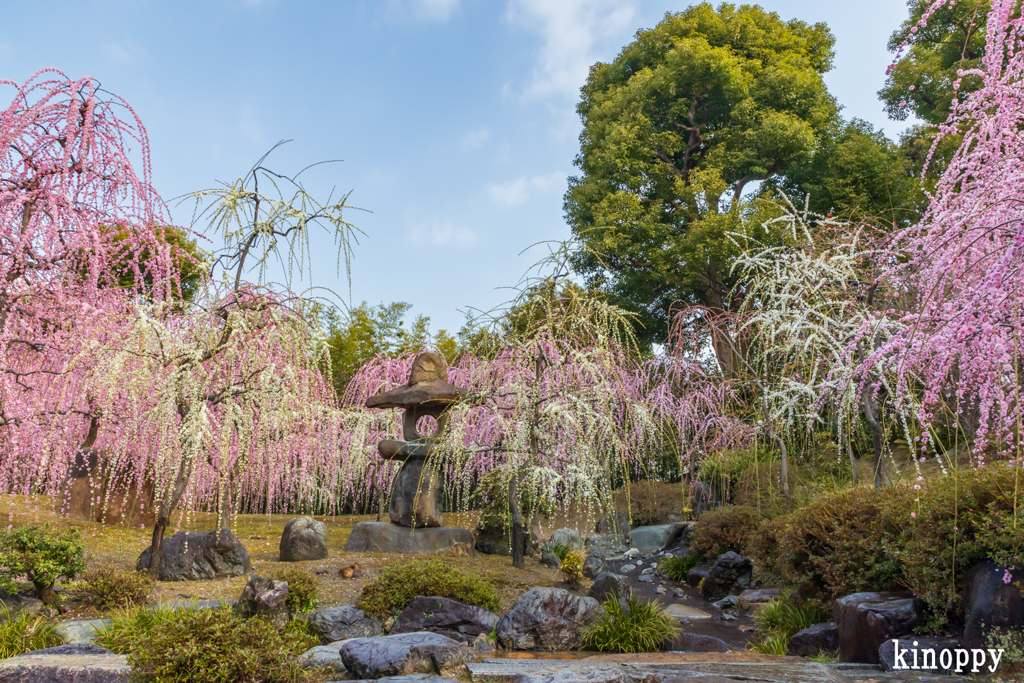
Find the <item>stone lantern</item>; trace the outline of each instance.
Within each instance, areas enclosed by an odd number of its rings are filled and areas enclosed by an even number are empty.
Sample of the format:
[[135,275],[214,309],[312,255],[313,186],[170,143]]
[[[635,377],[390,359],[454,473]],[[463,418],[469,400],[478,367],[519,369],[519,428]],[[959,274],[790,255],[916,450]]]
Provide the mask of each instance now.
[[[447,368],[443,356],[433,352],[423,352],[414,359],[409,381],[406,385],[369,397],[365,407],[383,409],[404,408],[402,420],[402,440],[384,440],[378,443],[378,452],[383,459],[402,462],[402,466],[393,484],[389,509],[390,522],[362,522],[355,526],[346,547],[347,551],[424,553],[433,554],[473,554],[475,541],[472,533],[465,529],[444,528],[441,500],[442,486],[435,471],[425,466],[425,461],[446,426],[448,409],[465,391],[448,383]],[[428,434],[420,433],[421,419],[425,417],[433,418],[436,427]]]

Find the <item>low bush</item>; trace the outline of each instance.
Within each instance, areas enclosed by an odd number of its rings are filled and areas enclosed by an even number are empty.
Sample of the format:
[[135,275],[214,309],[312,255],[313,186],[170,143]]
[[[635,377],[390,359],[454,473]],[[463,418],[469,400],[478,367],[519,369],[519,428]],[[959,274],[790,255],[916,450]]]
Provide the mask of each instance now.
[[758,608],[754,615],[754,621],[762,638],[753,644],[754,650],[766,654],[786,654],[789,640],[798,632],[815,624],[827,620],[825,612],[818,606],[812,603],[799,604],[787,597],[780,597]]
[[54,633],[54,625],[50,620],[40,616],[30,615],[23,612],[13,617],[0,602],[0,661],[26,652],[51,647],[62,644],[62,639]]
[[1004,567],[1024,565],[1024,523],[1018,510],[1018,474],[1011,466],[995,463],[978,470],[964,470],[921,482],[919,490],[902,484],[879,490],[858,488],[822,497],[806,507],[764,523],[751,544],[755,559],[826,606],[837,597],[860,591],[910,589],[927,602],[931,610],[930,628],[937,629],[962,619],[962,578],[975,563],[989,558]]
[[139,607],[125,610],[113,615],[110,624],[98,630],[95,643],[118,654],[129,654],[148,638],[150,633],[154,628],[174,621],[178,615],[178,611],[165,605],[159,605],[152,608]]
[[617,598],[611,598],[602,604],[605,612],[600,619],[584,631],[582,644],[584,649],[630,653],[658,651],[664,643],[677,634],[679,630],[675,619],[665,614],[658,603],[641,600],[631,593],[626,599],[623,606]]
[[319,587],[319,581],[315,575],[308,571],[295,568],[287,568],[277,572],[273,578],[287,582],[288,586],[287,608],[293,612],[309,612],[314,608],[317,602]]
[[700,557],[696,552],[692,552],[683,557],[673,557],[663,560],[658,566],[658,572],[670,580],[678,582],[685,582],[689,571],[700,561]]
[[104,611],[114,608],[125,609],[146,604],[153,589],[153,582],[147,573],[120,569],[108,566],[84,571],[81,582],[73,590],[75,596],[88,602],[98,610]]
[[376,581],[364,587],[355,606],[382,619],[402,611],[417,596],[429,596],[446,597],[494,611],[500,609],[500,602],[494,585],[485,579],[439,559],[430,559],[386,568]]
[[128,661],[137,680],[153,683],[205,683],[217,681],[237,683],[298,683],[317,680],[319,673],[302,667],[297,657],[316,641],[299,629],[289,628],[279,630],[266,621],[256,618],[243,620],[227,609],[178,610],[173,619],[158,621],[149,628],[146,638],[135,642],[128,653]]
[[564,560],[566,556],[571,550],[571,546],[565,543],[548,542],[542,545],[541,550],[542,553],[552,553],[558,558],[560,563]]
[[17,590],[16,581],[23,577],[33,584],[38,598],[48,605],[58,605],[59,599],[53,589],[54,583],[60,579],[73,580],[85,567],[84,558],[84,548],[76,528],[56,530],[48,526],[30,525],[0,532],[0,588],[12,592]]
[[756,535],[762,520],[756,509],[742,506],[726,506],[705,512],[699,519],[690,537],[691,548],[699,555],[712,561],[724,552],[733,551],[742,554],[747,554],[750,539]]
[[569,551],[565,555],[560,564],[559,569],[565,582],[573,587],[577,586],[583,577],[584,558],[581,552],[575,551]]

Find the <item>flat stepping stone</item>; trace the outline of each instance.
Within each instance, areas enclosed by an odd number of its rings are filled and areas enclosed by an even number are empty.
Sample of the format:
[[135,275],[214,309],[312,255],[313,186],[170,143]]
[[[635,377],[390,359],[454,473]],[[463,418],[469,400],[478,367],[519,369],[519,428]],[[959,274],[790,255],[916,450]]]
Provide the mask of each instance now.
[[94,642],[98,635],[114,622],[110,619],[90,619],[88,620],[69,620],[60,622],[55,626],[54,631],[66,644],[85,644]]
[[27,654],[0,661],[0,683],[23,683],[34,681],[53,683],[128,683],[130,671],[126,656],[113,654],[105,655],[67,655],[55,654],[33,655]]
[[684,621],[703,619],[709,619],[713,616],[705,611],[683,604],[677,603],[666,606],[663,612],[668,615]]

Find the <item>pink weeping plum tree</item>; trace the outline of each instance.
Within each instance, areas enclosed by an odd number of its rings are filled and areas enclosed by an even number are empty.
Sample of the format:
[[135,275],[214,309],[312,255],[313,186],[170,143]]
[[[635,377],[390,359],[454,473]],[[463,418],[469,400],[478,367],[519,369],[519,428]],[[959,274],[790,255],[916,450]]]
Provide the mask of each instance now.
[[[994,0],[987,21],[987,45],[981,68],[969,72],[982,80],[982,88],[953,101],[953,112],[939,128],[935,144],[945,137],[962,136],[960,147],[936,187],[922,222],[896,234],[879,260],[890,265],[880,280],[894,299],[910,297],[915,304],[908,310],[894,305],[863,325],[847,352],[853,358],[859,345],[874,349],[855,368],[854,380],[879,386],[881,375],[889,376],[894,398],[924,429],[916,439],[923,454],[948,446],[935,442],[937,421],[956,424],[974,444],[976,462],[982,465],[986,451],[1019,457],[1022,416],[1020,355],[1024,317],[1024,205],[1021,194],[1024,181],[1024,31],[1019,0]],[[920,21],[925,26],[932,12],[951,0],[936,0]]]
[[[176,512],[216,508],[220,527],[241,504],[269,510],[306,503],[330,508],[358,478],[338,456],[342,414],[324,374],[325,347],[314,321],[315,303],[283,287],[265,283],[265,265],[278,256],[299,271],[308,266],[310,232],[319,226],[339,239],[347,267],[355,228],[344,219],[347,196],[321,202],[306,192],[299,178],[277,175],[260,162],[236,182],[194,194],[197,222],[205,222],[224,247],[205,263],[206,275],[194,297],[182,297],[175,255],[160,231],[169,221],[149,180],[148,144],[142,124],[124,101],[101,91],[91,78],[72,81],[58,71],[44,71],[22,85],[1,82],[14,88],[14,101],[0,119],[0,240],[2,352],[0,491],[60,494],[74,461],[85,447],[101,453],[108,471],[124,473],[117,481],[153,484],[156,512],[150,571],[158,573],[163,537]],[[140,147],[144,174],[140,180],[133,168],[129,142]]]

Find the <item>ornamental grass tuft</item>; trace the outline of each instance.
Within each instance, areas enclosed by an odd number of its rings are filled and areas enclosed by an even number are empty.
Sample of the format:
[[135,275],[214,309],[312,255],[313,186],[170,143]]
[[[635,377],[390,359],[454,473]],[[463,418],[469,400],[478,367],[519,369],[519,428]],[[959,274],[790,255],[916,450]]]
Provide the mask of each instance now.
[[23,612],[13,615],[0,602],[0,661],[30,651],[51,647],[62,644],[62,639],[54,633],[54,624],[48,618]]
[[603,603],[604,615],[584,632],[582,645],[584,649],[608,652],[634,653],[659,651],[662,646],[680,631],[675,619],[665,614],[658,603],[645,601],[631,593],[625,599],[625,606],[617,599],[611,598]]

